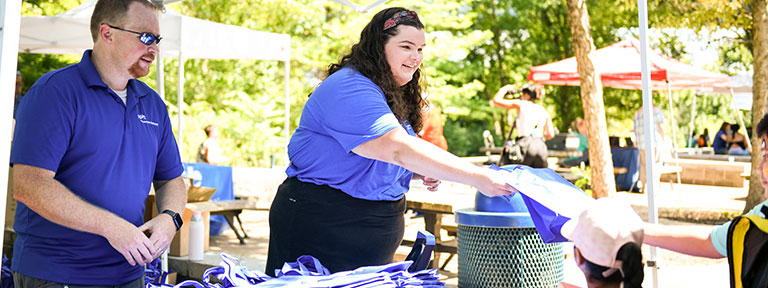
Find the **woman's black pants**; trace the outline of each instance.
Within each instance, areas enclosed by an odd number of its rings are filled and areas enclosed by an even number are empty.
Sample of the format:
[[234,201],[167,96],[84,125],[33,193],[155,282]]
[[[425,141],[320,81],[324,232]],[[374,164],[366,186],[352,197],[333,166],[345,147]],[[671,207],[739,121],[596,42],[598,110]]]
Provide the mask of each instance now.
[[352,270],[361,266],[381,265],[391,263],[395,252],[402,240],[404,232],[405,197],[394,201],[374,201],[358,199],[330,186],[303,182],[291,176],[280,185],[272,204],[269,217],[270,234],[266,272],[273,277],[276,269],[280,269],[285,262],[295,262],[299,256],[308,255],[315,257],[332,272]]

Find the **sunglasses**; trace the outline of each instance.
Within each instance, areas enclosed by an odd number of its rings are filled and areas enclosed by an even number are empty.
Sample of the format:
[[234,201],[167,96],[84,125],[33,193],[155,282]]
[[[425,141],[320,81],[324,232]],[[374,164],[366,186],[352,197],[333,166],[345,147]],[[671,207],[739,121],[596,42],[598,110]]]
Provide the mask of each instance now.
[[148,32],[139,32],[126,29],[106,24],[108,26],[114,29],[115,29],[135,34],[139,35],[138,39],[144,44],[146,45],[150,45],[153,43],[157,43],[158,45],[161,39],[162,41],[162,37],[159,36]]

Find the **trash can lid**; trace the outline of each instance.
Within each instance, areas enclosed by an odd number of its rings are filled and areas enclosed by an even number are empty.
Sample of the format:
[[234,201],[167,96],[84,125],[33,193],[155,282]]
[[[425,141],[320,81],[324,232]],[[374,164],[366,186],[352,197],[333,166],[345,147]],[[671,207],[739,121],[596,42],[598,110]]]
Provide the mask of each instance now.
[[535,227],[532,218],[528,212],[488,212],[480,211],[470,208],[457,210],[455,213],[456,221],[458,225],[476,226],[485,227],[512,228],[524,228]]
[[483,212],[516,212],[529,213],[528,209],[520,193],[516,193],[511,196],[504,196],[488,197],[477,191],[475,199],[475,210]]

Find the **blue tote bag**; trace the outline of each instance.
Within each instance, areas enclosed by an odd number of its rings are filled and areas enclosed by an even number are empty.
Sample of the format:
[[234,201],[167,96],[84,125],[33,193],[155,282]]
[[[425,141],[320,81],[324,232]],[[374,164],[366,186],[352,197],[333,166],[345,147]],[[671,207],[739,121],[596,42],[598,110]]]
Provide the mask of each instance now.
[[[533,168],[522,165],[510,165],[500,168],[492,164],[491,169],[507,171],[507,184],[519,191],[530,213],[536,229],[545,243],[565,242],[570,241],[561,235],[560,230],[567,221],[578,216],[582,211],[591,205],[594,199],[559,175],[554,170],[547,168]],[[513,195],[502,196],[509,202]]]

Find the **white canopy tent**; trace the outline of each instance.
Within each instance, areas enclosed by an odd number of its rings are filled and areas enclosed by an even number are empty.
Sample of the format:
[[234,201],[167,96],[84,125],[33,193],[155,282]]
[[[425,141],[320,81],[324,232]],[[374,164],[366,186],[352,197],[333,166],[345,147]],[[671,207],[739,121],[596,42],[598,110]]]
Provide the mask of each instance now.
[[741,110],[752,110],[752,96],[753,72],[746,73],[730,77],[730,88],[699,89],[696,94],[713,94],[732,95],[732,106]]
[[[264,32],[183,16],[166,9],[166,13],[160,15],[160,27],[163,40],[157,60],[157,84],[159,96],[164,97],[163,65],[162,60],[164,56],[174,56],[180,58],[178,89],[178,114],[177,141],[182,142],[183,138],[182,129],[184,73],[183,64],[186,59],[242,59],[275,60],[284,61],[284,111],[284,133],[286,146],[289,139],[289,112],[290,96],[289,85],[290,35]],[[89,29],[90,18],[96,1],[92,0],[76,8],[56,16],[37,16],[21,17],[21,1],[0,1],[0,91],[0,95],[13,95],[14,91],[18,52],[58,54],[79,54],[93,46]],[[11,139],[12,124],[11,102],[14,97],[1,97],[7,104],[0,107],[0,120],[0,139]],[[0,141],[0,162],[9,163],[10,141]],[[0,165],[0,190],[5,191],[8,181],[8,165]],[[0,197],[0,206],[5,210],[7,197]],[[171,3],[181,0],[151,0],[155,2]],[[5,223],[5,211],[0,216],[1,223]],[[5,239],[0,234],[0,244]]]
[[348,6],[353,9],[357,12],[361,13],[365,13],[369,11],[374,7],[386,2],[388,1],[386,0],[377,0],[374,2],[366,6],[362,6],[354,3],[348,0],[330,0],[336,2],[343,5]]
[[[727,95],[731,95],[731,105],[737,115],[741,127],[746,129],[740,110],[752,110],[752,98],[753,72],[743,74],[729,77],[730,83],[730,88],[725,87],[710,89],[700,89],[696,91],[695,97],[698,95],[711,95],[716,94]],[[694,98],[694,107],[689,128],[689,135],[691,135],[693,130],[695,115],[696,98]],[[751,145],[751,141],[747,141],[748,150],[752,150]]]
[[[0,139],[6,139],[0,142],[0,163],[8,163],[9,161],[11,132],[12,128],[12,95],[14,95],[17,62],[21,1],[0,1],[0,23],[1,27],[0,38],[0,101],[7,103],[0,105]],[[2,194],[7,194],[8,177],[9,165],[0,165],[0,191],[6,191]],[[0,223],[5,223],[5,219],[6,197],[0,197],[0,206],[4,212],[0,214]],[[0,237],[0,243],[3,243],[4,233]]]
[[[242,59],[275,60],[284,62],[284,95],[285,99],[284,134],[286,145],[289,139],[289,81],[290,35],[258,31],[236,26],[218,23],[177,14],[166,7],[166,12],[159,15],[160,33],[163,39],[159,46],[160,52],[157,58],[157,87],[159,95],[164,98],[163,57],[178,57],[181,64],[187,59]],[[21,27],[19,39],[19,51],[29,53],[62,54],[81,54],[85,50],[93,47],[89,26],[90,19],[96,0],[92,0],[69,11],[53,16],[21,16]],[[180,64],[178,71],[178,115],[177,140],[179,144],[183,142],[182,128],[184,73],[184,65]]]

